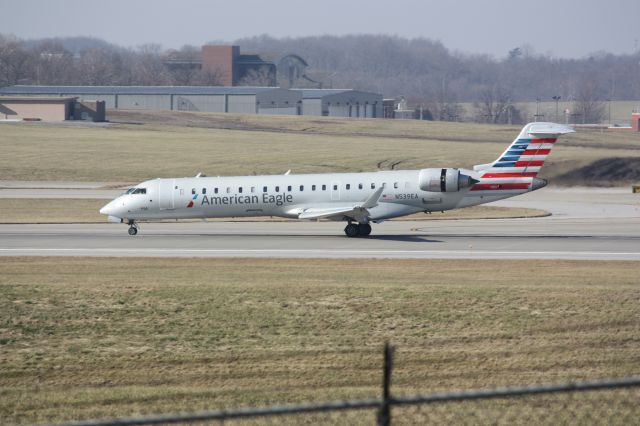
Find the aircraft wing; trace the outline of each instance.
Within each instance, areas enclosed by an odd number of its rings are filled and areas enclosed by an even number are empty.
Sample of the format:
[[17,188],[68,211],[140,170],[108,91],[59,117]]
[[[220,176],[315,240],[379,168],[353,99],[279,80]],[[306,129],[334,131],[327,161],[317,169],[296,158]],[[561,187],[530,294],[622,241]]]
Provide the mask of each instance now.
[[297,217],[300,219],[316,219],[347,216],[357,221],[366,223],[369,215],[368,209],[372,208],[378,205],[378,201],[385,187],[380,187],[365,200],[360,203],[346,204],[341,206],[327,207],[309,207],[302,210]]
[[362,218],[368,216],[368,211],[365,209],[356,209],[358,207],[348,206],[346,207],[324,208],[308,208],[303,210],[298,217],[300,219],[315,219],[346,216],[351,217],[357,220],[358,217]]

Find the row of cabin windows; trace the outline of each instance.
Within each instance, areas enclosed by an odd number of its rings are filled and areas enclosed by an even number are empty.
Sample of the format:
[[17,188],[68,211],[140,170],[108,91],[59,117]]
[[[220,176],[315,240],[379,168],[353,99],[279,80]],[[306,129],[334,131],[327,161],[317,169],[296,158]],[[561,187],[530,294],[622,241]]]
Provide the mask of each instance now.
[[[400,182],[393,182],[393,188],[396,189],[400,188]],[[265,185],[262,189],[262,193],[267,193],[269,188]],[[404,188],[409,190],[410,186],[410,182],[405,182]],[[326,191],[328,186],[324,184],[320,186],[322,191]],[[255,193],[257,187],[253,186],[249,189],[251,193]],[[216,187],[212,189],[214,194],[218,194],[220,189]],[[362,183],[358,183],[358,189],[360,190],[364,189],[364,185]],[[345,190],[351,190],[351,184],[345,184]],[[311,191],[316,191],[318,186],[316,185],[311,185]],[[371,183],[370,186],[371,190],[376,188],[376,183]],[[298,186],[300,192],[304,191],[304,185],[300,185]],[[231,193],[232,187],[226,187],[226,193]],[[293,188],[290,184],[287,188],[287,192],[291,192]],[[338,190],[338,184],[333,184],[333,190]],[[280,186],[275,186],[275,192],[280,192]],[[238,193],[243,193],[243,187],[238,187]],[[202,194],[207,194],[207,189],[202,187]],[[192,188],[192,194],[196,194],[197,190],[196,188]],[[387,183],[382,183],[382,187],[386,187]]]

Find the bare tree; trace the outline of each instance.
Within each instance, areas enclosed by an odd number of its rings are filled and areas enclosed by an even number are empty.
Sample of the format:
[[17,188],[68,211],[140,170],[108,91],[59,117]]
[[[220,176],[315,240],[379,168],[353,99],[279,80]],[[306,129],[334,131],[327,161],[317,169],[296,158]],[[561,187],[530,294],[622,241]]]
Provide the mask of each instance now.
[[48,40],[38,45],[34,50],[34,84],[58,85],[73,84],[75,75],[75,66],[72,54],[61,45],[59,41]]
[[0,86],[14,85],[29,82],[28,80],[32,75],[32,68],[30,62],[32,62],[32,57],[24,48],[23,43],[14,37],[7,38],[0,36]]
[[476,117],[477,121],[489,123],[511,124],[515,108],[513,105],[512,92],[504,87],[496,84],[491,86],[486,87],[481,90],[479,95],[480,101],[473,104],[476,111]]
[[262,67],[258,69],[250,69],[239,81],[238,85],[243,86],[247,86],[270,87],[275,86],[276,82],[275,73],[271,72],[268,67]]
[[212,86],[222,86],[225,78],[225,74],[221,69],[215,68],[217,69],[204,69],[199,71],[195,76],[193,80],[193,85]]
[[161,46],[156,44],[141,45],[137,50],[137,54],[133,55],[132,72],[132,78],[135,84],[144,86],[149,85],[167,85],[171,84],[172,80],[167,68],[163,63],[161,55]]
[[585,76],[579,81],[576,92],[575,99],[573,104],[574,116],[583,123],[599,123],[603,121],[605,114],[605,103],[602,99],[601,92],[595,79]]
[[88,49],[81,57],[78,64],[78,83],[85,85],[113,85],[117,77],[116,66],[116,62],[120,62],[120,58],[105,49]]

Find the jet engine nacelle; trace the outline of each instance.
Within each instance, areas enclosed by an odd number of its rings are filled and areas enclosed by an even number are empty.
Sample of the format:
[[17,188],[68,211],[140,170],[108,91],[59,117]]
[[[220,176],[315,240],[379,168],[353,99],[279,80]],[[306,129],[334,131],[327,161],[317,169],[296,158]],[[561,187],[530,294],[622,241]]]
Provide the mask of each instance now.
[[456,192],[472,186],[478,181],[470,176],[462,173],[459,169],[453,168],[446,168],[438,169],[432,168],[430,169],[421,169],[419,175],[419,188],[424,191],[435,192]]

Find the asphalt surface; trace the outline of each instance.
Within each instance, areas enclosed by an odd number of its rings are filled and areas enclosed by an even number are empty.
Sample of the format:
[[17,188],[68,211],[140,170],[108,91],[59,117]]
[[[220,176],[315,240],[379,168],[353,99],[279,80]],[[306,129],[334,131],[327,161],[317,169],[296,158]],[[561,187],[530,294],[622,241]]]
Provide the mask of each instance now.
[[[134,237],[127,235],[127,225],[110,224],[44,225],[0,225],[0,256],[149,256],[172,257],[280,257],[303,258],[426,258],[461,259],[557,259],[602,260],[640,260],[640,194],[632,194],[630,188],[599,189],[591,188],[545,188],[539,191],[493,204],[504,206],[539,208],[553,213],[551,217],[523,219],[459,220],[391,221],[373,226],[372,236],[365,238],[346,239],[342,230],[345,224],[334,222],[204,222],[142,224],[139,234]],[[83,196],[89,198],[107,198],[116,191],[89,187],[61,188],[30,188],[35,197],[46,197],[47,193]],[[0,197],[7,197],[9,188],[0,189]],[[27,189],[10,187],[10,191]]]

